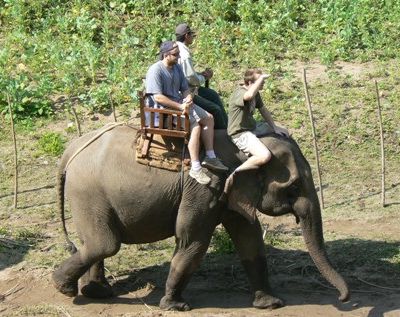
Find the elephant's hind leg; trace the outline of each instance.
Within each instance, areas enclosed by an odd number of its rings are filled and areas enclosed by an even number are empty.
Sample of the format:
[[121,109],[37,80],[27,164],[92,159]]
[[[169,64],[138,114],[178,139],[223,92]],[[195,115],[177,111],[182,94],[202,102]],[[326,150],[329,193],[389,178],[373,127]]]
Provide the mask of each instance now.
[[[82,248],[62,263],[58,269],[53,274],[53,280],[56,288],[62,293],[68,296],[76,296],[78,292],[78,281],[81,276],[89,270],[89,280],[94,280],[96,287],[92,286],[84,290],[84,294],[92,295],[101,294],[103,297],[106,293],[110,294],[111,289],[105,279],[104,274],[102,261],[106,258],[116,254],[119,250],[121,244],[118,232],[109,221],[105,221],[97,218],[95,223],[86,223],[85,230],[80,232],[81,238],[83,244]],[[100,292],[99,288],[105,288]],[[103,286],[100,287],[97,282]],[[93,268],[93,275],[91,272]]]
[[113,296],[113,292],[111,286],[108,282],[105,277],[104,270],[104,260],[98,262],[91,266],[89,270],[82,276],[81,281],[81,293],[85,296],[91,298],[107,298]]
[[78,293],[78,280],[81,275],[85,273],[90,266],[90,264],[85,264],[81,259],[81,255],[79,250],[68,259],[63,262],[58,269],[54,272],[52,276],[55,287],[62,293],[67,296],[72,297],[76,296]]

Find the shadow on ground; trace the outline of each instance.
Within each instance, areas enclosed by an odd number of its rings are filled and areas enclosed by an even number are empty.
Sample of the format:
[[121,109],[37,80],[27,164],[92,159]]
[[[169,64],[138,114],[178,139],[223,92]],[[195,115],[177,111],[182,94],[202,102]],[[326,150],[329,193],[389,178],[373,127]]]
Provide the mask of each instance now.
[[4,237],[0,237],[0,271],[4,270],[5,268],[10,267],[19,263],[23,260],[26,254],[28,253],[29,249],[35,247],[29,244],[25,241],[16,239],[12,239]]
[[[338,311],[349,312],[364,307],[370,309],[367,316],[372,317],[382,316],[386,313],[400,309],[400,268],[398,264],[391,263],[390,259],[400,256],[400,242],[386,242],[356,239],[344,239],[326,243],[327,251],[334,266],[344,277],[348,283],[352,294],[351,301],[342,304],[338,299],[338,292],[325,281],[315,267],[307,252],[296,250],[284,250],[271,247],[267,248],[271,284],[277,296],[285,300],[287,306],[304,305],[328,305],[336,307]],[[246,277],[237,256],[233,254],[224,254],[208,253],[197,272],[193,276],[184,294],[185,298],[193,308],[250,308],[252,300]],[[73,302],[78,305],[84,305],[94,302],[99,302],[113,304],[144,304],[157,306],[164,292],[164,287],[169,269],[169,263],[162,264],[132,271],[115,279],[109,278],[117,297],[105,301],[92,300],[79,296]],[[134,298],[126,298],[126,294],[134,294]]]

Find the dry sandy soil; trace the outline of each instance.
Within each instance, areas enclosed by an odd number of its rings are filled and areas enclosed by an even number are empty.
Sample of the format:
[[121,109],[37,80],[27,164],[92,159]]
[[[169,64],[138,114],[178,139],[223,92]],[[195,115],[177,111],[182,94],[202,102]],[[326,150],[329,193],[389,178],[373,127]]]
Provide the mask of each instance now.
[[[0,193],[0,229],[23,233],[22,227],[42,232],[38,243],[34,245],[11,239],[2,241],[0,252],[0,316],[215,316],[361,316],[400,316],[400,269],[398,263],[400,240],[400,188],[399,169],[389,181],[389,189],[387,195],[389,206],[382,209],[378,192],[369,190],[355,194],[351,185],[335,183],[335,179],[326,179],[327,187],[325,192],[328,203],[323,215],[326,244],[331,260],[348,282],[352,293],[351,301],[344,303],[339,302],[337,291],[333,289],[322,279],[310,260],[302,244],[299,229],[292,217],[271,218],[261,215],[261,221],[277,240],[281,239],[287,245],[282,247],[275,240],[274,247],[267,246],[271,283],[277,295],[285,300],[286,306],[280,309],[271,311],[258,310],[251,307],[251,297],[245,275],[236,256],[231,254],[220,255],[214,252],[208,253],[202,265],[189,284],[184,296],[194,310],[184,313],[159,311],[158,304],[163,293],[169,265],[168,260],[173,251],[167,250],[160,260],[148,265],[133,265],[128,269],[118,270],[112,264],[107,276],[117,296],[108,300],[90,300],[80,296],[70,299],[57,292],[51,283],[51,271],[66,255],[60,246],[62,242],[61,227],[55,208],[54,174],[56,162],[36,157],[32,165],[28,155],[23,162],[21,181],[20,209],[11,211],[12,197],[9,190]],[[12,166],[12,143],[1,142],[0,169]],[[140,257],[145,257],[149,249],[131,246],[122,251],[121,257],[133,253]],[[323,76],[323,69],[317,64],[309,72],[310,80]],[[341,64],[342,70],[358,75],[363,69],[354,65]],[[346,199],[337,199],[335,191],[341,188],[349,193]],[[23,151],[32,151],[32,141],[27,135]],[[62,122],[50,128],[63,131],[68,122]],[[303,65],[297,65],[299,77]],[[390,260],[397,255],[397,263]],[[112,119],[105,117],[103,123]],[[71,229],[71,219],[67,223]]]
[[[373,268],[376,272],[362,273],[346,269],[343,273],[350,285],[352,297],[348,303],[342,303],[337,300],[338,293],[325,284],[311,265],[298,267],[295,261],[296,257],[307,257],[306,253],[299,250],[284,250],[269,248],[272,285],[278,295],[286,301],[286,307],[272,311],[263,311],[251,307],[251,298],[244,274],[237,259],[233,256],[208,255],[203,264],[190,283],[185,295],[194,310],[184,313],[164,312],[159,310],[158,303],[163,294],[164,284],[168,270],[168,263],[133,270],[124,275],[108,276],[117,296],[109,300],[90,300],[80,296],[73,299],[65,297],[54,289],[50,278],[51,270],[47,268],[33,267],[24,261],[0,271],[0,316],[193,316],[350,316],[400,316],[400,292],[398,276],[390,276],[385,272],[391,269],[387,267]],[[392,218],[379,218],[379,224],[362,221],[340,221],[334,220],[325,222],[325,231],[334,232],[339,236],[350,237],[364,242],[354,243],[354,247],[379,247],[381,243],[386,243],[378,239],[382,231],[392,236],[394,241],[400,241],[398,220],[394,223]],[[268,219],[271,231],[278,226],[288,231],[296,230],[291,217],[278,220]],[[369,284],[365,279],[369,279],[377,282]],[[342,242],[332,241],[327,245]]]

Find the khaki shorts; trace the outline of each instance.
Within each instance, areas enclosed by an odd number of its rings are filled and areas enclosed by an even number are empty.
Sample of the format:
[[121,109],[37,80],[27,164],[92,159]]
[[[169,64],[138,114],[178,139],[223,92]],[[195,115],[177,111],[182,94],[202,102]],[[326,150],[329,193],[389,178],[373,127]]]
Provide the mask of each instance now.
[[249,131],[243,133],[237,138],[232,138],[233,143],[242,151],[248,156],[256,155],[257,156],[267,156],[269,155],[269,151],[267,147],[263,144],[255,134]]
[[[190,108],[189,116],[190,126],[190,130],[197,126],[199,121],[208,117],[209,113],[197,105],[196,104],[192,104],[194,105]],[[184,116],[181,116],[182,125],[183,127],[184,121]]]
[[197,123],[201,120],[208,117],[208,112],[207,112],[196,104],[192,104],[194,105],[190,108],[189,116],[190,122],[191,125],[195,125]]

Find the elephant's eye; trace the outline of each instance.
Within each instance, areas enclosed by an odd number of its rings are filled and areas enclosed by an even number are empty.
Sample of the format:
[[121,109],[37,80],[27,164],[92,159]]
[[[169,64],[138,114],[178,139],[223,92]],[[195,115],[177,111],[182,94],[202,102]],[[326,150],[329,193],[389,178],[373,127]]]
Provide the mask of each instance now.
[[300,189],[298,185],[295,183],[294,183],[290,185],[288,189],[289,195],[294,196],[295,196],[299,193],[299,189]]

